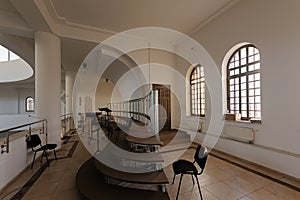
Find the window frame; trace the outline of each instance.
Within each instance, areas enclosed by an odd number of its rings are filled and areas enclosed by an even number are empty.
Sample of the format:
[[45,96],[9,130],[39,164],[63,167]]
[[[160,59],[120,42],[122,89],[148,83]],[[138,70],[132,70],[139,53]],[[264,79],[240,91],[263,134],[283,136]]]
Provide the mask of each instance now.
[[[261,63],[260,52],[258,48],[252,44],[247,44],[240,47],[233,52],[230,57],[227,63],[226,69],[227,77],[226,75],[227,85],[226,83],[227,89],[227,107],[228,113],[237,114],[241,114],[241,120],[250,121],[248,120],[255,119],[261,121],[262,116],[261,103],[261,76],[260,78],[261,70]],[[242,91],[246,91],[246,103],[244,103],[244,98],[242,102]],[[255,74],[259,74],[258,79],[249,80],[249,77],[253,75],[253,79],[255,76]],[[242,49],[246,49],[246,56],[242,58]],[[240,73],[231,75],[232,70],[239,70]],[[253,47],[253,54],[249,55],[249,47]],[[238,89],[230,90],[232,85],[235,89],[238,84]],[[249,93],[250,89],[251,90],[255,91],[251,96]],[[242,108],[243,103],[246,105],[246,110]],[[254,117],[250,116],[250,112],[254,112]],[[243,83],[245,83],[246,88],[243,89],[242,86]],[[249,102],[250,97],[253,98],[253,102]],[[253,87],[249,88],[250,83],[253,83]],[[230,92],[234,92],[234,97],[231,96]],[[256,55],[258,55],[259,60],[255,60]],[[245,82],[242,82],[242,77],[245,77]],[[243,111],[247,113],[245,117],[242,113]],[[249,61],[251,56],[253,57],[253,61]],[[243,59],[246,59],[245,63],[241,63]],[[235,99],[233,104],[231,101],[231,98]],[[234,62],[238,62],[238,66],[235,65]],[[233,79],[234,84],[229,83]],[[256,88],[256,82],[260,86]],[[260,113],[258,118],[256,112]],[[253,70],[250,70],[250,66],[253,67]],[[232,104],[234,108],[232,111],[231,106]],[[253,105],[252,109],[250,109],[250,105]],[[256,91],[258,92],[259,95],[256,95]],[[259,100],[255,98],[259,96]],[[231,68],[231,63],[234,67]],[[259,66],[256,70],[256,63],[258,67]],[[238,78],[238,83],[235,82]],[[241,72],[245,69],[246,71]],[[257,51],[257,53],[254,52]],[[237,94],[238,92],[238,98]],[[238,106],[238,108],[235,107]]]
[[[205,91],[205,80],[204,67],[199,64],[198,63],[193,69],[190,74],[190,80],[189,78],[190,84],[190,110],[191,116],[205,117],[206,113],[205,98],[206,98]],[[198,77],[193,78],[194,72],[199,68],[200,73]],[[197,90],[193,88],[193,85],[197,85],[199,89],[198,92],[197,91],[195,95],[193,92],[194,89],[195,91]],[[195,81],[195,83],[192,82]],[[202,71],[202,75],[201,73]],[[202,97],[201,95],[202,93]],[[193,101],[194,99],[194,103]],[[196,108],[195,106],[196,104]]]
[[[35,102],[33,97],[31,96],[29,96],[25,98],[25,112],[34,112]],[[32,109],[28,109],[29,106],[30,108],[30,105],[27,104],[31,104],[30,103],[34,104],[32,106],[33,108]],[[29,102],[29,100],[31,100],[32,98],[32,102]]]

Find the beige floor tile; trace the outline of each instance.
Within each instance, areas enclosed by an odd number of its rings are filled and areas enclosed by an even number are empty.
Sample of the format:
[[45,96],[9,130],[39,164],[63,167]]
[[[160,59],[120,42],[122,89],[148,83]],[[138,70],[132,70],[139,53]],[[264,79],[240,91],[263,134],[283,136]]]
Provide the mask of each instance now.
[[258,186],[247,181],[248,180],[242,179],[242,178],[238,176],[233,176],[235,177],[231,177],[222,181],[223,182],[230,187],[244,194],[247,194],[252,192],[260,188],[260,186]]
[[39,184],[38,185],[45,183],[59,182],[61,178],[64,174],[66,172],[62,171],[58,171],[54,173],[42,173],[40,177],[38,179],[35,184]]
[[29,198],[27,197],[22,198],[22,200],[51,200],[52,196],[53,195],[49,195],[47,196],[43,196],[34,198],[30,197]]
[[243,195],[242,193],[238,191],[233,189],[224,183],[222,182],[217,182],[219,183],[212,184],[204,187],[204,189],[208,191],[216,197],[223,200],[230,200],[237,199]]
[[250,172],[247,172],[243,173],[238,175],[236,175],[242,179],[246,180],[251,183],[260,187],[262,187],[271,183],[271,181],[270,180],[255,174]]
[[[68,190],[60,192],[55,193],[52,197],[52,200],[82,200],[85,198],[75,189],[71,189],[69,190]],[[98,198],[101,199],[101,197]]]
[[222,165],[217,167],[219,167],[219,168],[234,175],[237,175],[245,172],[247,171],[237,166],[233,165]]
[[268,191],[283,199],[290,200],[300,200],[300,192],[298,192],[289,188],[288,188],[285,186],[281,185],[277,183],[272,183],[264,187],[263,188],[263,189]]
[[[182,197],[187,200],[199,200],[200,198],[199,190],[197,189],[181,194],[181,198]],[[204,200],[218,200],[217,197],[216,197],[208,191],[202,188],[201,190],[202,196]]]
[[260,189],[256,191],[253,191],[255,192],[249,194],[241,200],[245,200],[247,198],[251,200],[283,200],[283,199],[268,191],[264,189]]
[[62,180],[58,183],[57,190],[55,191],[60,192],[61,192],[71,189],[76,189],[76,184],[75,180],[76,174],[71,174],[63,176]]
[[199,180],[201,187],[206,186],[217,182],[220,181],[215,178],[205,173],[203,174],[202,174],[198,176],[199,178]]
[[219,168],[214,168],[216,169],[209,170],[205,170],[205,174],[209,175],[210,176],[215,179],[220,181],[233,176],[234,175],[224,170]]
[[24,198],[31,199],[41,197],[46,197],[55,193],[56,190],[58,185],[58,182],[52,182],[50,183],[44,183],[40,185],[39,185],[35,183],[31,188],[25,195]]

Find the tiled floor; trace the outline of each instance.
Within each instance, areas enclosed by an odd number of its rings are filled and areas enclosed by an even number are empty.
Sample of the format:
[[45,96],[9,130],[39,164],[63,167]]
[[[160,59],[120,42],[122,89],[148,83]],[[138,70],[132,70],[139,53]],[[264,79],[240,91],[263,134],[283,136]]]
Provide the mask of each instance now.
[[[205,200],[231,200],[235,199],[242,200],[272,199],[277,200],[281,199],[292,200],[300,200],[300,193],[285,186],[251,172],[213,156],[209,155],[206,167],[204,173],[199,177],[202,193]],[[33,169],[27,169],[20,175],[0,194],[0,199],[20,199],[16,194],[21,190],[24,194],[22,199],[29,200],[46,200],[50,199],[61,200],[74,200],[83,198],[76,189],[75,178],[77,171],[84,162],[90,158],[90,154],[85,149],[83,145],[79,142],[71,158],[66,156],[70,148],[74,145],[74,141],[79,139],[73,136],[58,154],[58,157],[66,157],[62,159],[54,160],[50,163],[50,167],[46,168],[34,183],[28,190],[21,189],[28,181],[40,168],[40,163],[36,162]],[[179,200],[192,200],[200,199],[197,185],[193,183],[190,176],[184,176],[181,187]],[[180,177],[177,176],[174,184],[167,185],[167,190],[171,200],[175,198]],[[182,157],[186,159],[192,160],[195,149],[191,148]],[[171,166],[164,169],[170,182],[172,182],[173,174]],[[299,187],[299,183],[294,181],[294,186]],[[293,181],[289,181],[291,184]]]

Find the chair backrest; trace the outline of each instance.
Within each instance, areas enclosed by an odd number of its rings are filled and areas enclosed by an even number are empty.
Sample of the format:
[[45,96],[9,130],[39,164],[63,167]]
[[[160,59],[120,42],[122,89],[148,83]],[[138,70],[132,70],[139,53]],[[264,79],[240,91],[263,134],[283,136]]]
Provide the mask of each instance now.
[[203,171],[204,169],[206,164],[208,153],[208,151],[206,147],[201,145],[198,145],[198,146],[195,153],[194,158],[195,160],[198,164]]
[[35,146],[41,145],[41,141],[40,137],[36,134],[31,134],[33,135],[29,135],[26,139],[27,144],[32,148],[37,147]]

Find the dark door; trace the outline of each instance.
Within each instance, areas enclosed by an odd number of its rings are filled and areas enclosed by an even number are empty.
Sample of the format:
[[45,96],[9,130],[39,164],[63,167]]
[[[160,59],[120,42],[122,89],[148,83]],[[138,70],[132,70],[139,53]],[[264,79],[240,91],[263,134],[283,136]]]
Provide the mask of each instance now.
[[159,126],[161,131],[170,131],[171,129],[171,102],[170,87],[169,85],[165,85],[153,84],[153,90],[157,90],[158,92],[158,102],[160,106],[159,111]]

